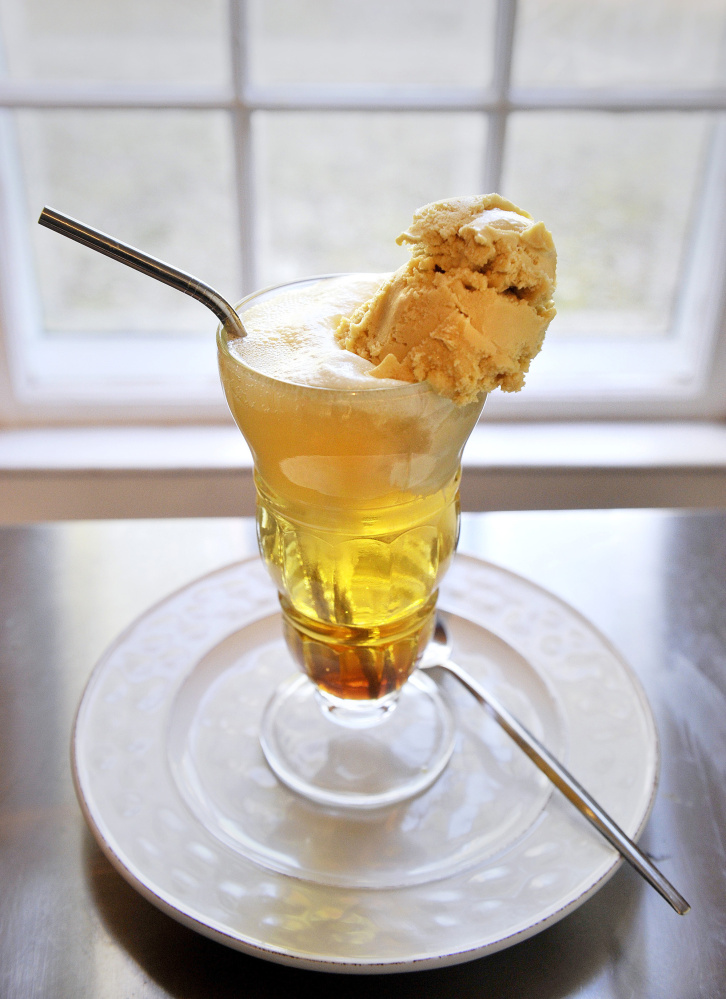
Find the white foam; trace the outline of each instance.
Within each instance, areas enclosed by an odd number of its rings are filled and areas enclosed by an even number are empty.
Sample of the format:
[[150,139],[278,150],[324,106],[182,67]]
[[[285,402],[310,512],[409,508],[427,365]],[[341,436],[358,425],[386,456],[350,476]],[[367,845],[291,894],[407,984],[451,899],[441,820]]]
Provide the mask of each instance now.
[[341,318],[351,314],[357,306],[373,296],[388,274],[354,274],[283,290],[262,300],[241,314],[248,336],[230,342],[230,352],[249,366],[273,378],[295,384],[352,390],[377,389],[387,386],[401,387],[401,381],[371,377],[370,372],[374,366],[371,362],[339,346],[333,334]]

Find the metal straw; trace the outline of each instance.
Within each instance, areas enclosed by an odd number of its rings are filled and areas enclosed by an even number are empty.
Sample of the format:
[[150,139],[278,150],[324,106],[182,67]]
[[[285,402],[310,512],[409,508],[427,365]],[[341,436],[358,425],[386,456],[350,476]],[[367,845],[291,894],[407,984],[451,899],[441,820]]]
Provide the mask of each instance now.
[[223,323],[230,337],[245,337],[246,331],[234,308],[214,289],[190,275],[164,262],[83,223],[45,206],[38,220],[39,224],[51,229],[172,287],[196,299],[209,308]]

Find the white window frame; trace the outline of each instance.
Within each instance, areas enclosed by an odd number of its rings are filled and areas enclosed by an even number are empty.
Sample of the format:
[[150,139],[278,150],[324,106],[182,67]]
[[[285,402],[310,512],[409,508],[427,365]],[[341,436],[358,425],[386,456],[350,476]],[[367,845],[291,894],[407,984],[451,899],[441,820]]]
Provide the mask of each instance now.
[[[248,78],[245,44],[247,17],[246,0],[229,0],[230,87],[163,85],[105,85],[0,81],[0,423],[7,425],[137,422],[215,422],[228,419],[217,381],[212,336],[215,324],[208,312],[210,342],[187,341],[169,348],[169,340],[73,337],[43,341],[36,285],[32,267],[19,168],[10,139],[10,114],[19,109],[166,109],[223,110],[231,116],[234,138],[236,195],[243,273],[243,293],[256,287],[254,257],[256,205],[251,124],[255,111],[478,112],[489,119],[488,140],[481,176],[482,191],[499,190],[508,117],[518,111],[566,111],[635,112],[698,111],[721,112],[703,190],[704,210],[689,238],[691,266],[676,333],[653,349],[652,339],[551,338],[530,374],[527,390],[516,397],[494,394],[487,406],[488,419],[719,418],[726,417],[726,125],[726,88],[703,89],[628,87],[604,89],[512,87],[511,72],[517,0],[497,0],[493,79],[488,90],[460,87],[254,85]],[[231,298],[235,290],[219,289]]]

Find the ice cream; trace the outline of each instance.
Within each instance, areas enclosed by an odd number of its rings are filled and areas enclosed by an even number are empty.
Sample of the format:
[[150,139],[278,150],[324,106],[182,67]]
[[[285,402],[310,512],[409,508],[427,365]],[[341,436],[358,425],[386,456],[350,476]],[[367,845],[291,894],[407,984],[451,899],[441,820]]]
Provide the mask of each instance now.
[[[251,367],[279,381],[304,386],[360,391],[384,388],[386,383],[370,377],[375,365],[357,354],[343,349],[336,339],[336,330],[342,319],[371,298],[388,278],[389,274],[351,274],[324,280],[312,280],[256,296],[256,303],[244,312],[244,322],[248,336],[230,341],[229,348],[232,354]],[[392,385],[401,387],[399,380]]]
[[541,348],[545,332],[555,313],[552,297],[555,283],[556,254],[552,237],[542,222],[534,222],[529,214],[496,194],[447,200],[426,205],[415,213],[412,225],[396,241],[411,244],[412,258],[379,287],[375,294],[340,322],[335,333],[340,345],[374,364],[369,373],[378,378],[428,382],[438,392],[460,405],[470,403],[479,395],[499,387],[506,391],[519,391],[531,361]]

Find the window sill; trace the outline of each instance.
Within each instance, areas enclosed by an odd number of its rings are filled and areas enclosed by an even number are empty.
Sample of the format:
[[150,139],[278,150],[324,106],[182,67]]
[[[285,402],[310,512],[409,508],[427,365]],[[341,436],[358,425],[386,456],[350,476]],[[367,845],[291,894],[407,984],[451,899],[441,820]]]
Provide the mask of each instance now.
[[[250,515],[255,510],[251,455],[237,429],[230,426],[10,429],[0,431],[0,522],[15,523],[45,520]],[[465,449],[462,500],[464,510],[506,510],[653,507],[726,507],[726,424],[702,422],[654,423],[566,423],[480,424]]]

